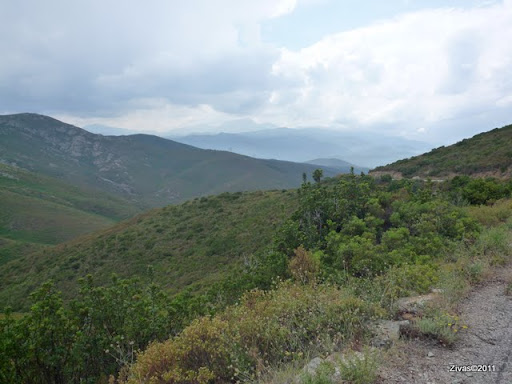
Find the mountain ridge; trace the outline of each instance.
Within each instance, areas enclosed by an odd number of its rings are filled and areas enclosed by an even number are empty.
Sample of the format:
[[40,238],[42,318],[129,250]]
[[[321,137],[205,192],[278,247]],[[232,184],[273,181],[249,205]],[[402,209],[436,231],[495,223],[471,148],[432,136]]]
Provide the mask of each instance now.
[[[235,191],[290,188],[299,186],[304,172],[311,174],[318,166],[273,160],[256,159],[223,151],[199,149],[189,145],[151,135],[139,134],[124,136],[104,136],[95,134],[44,115],[26,113],[0,116],[0,162],[11,164],[82,186],[91,187],[121,196],[146,208],[181,202],[194,197]],[[325,176],[336,175],[336,170],[323,167]]]
[[422,177],[448,178],[458,175],[465,175],[479,177],[511,178],[512,174],[512,150],[510,145],[512,141],[512,124],[499,128],[495,128],[489,131],[477,134],[470,138],[464,139],[450,146],[441,146],[421,155],[397,161],[388,165],[377,167],[370,173],[374,175],[379,175],[388,173],[398,178],[403,177]]

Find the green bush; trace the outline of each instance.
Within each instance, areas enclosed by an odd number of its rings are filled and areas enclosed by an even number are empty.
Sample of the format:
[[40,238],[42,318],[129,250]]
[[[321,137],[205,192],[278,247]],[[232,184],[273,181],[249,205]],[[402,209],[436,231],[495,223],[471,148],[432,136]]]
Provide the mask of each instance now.
[[353,384],[372,384],[376,382],[377,378],[377,372],[379,364],[377,356],[375,352],[366,349],[363,354],[352,353],[345,355],[343,359],[339,361],[339,365],[340,375],[343,380]]
[[417,330],[422,335],[425,337],[434,339],[445,345],[450,346],[454,344],[458,337],[459,332],[463,329],[467,328],[467,326],[461,322],[458,316],[436,310],[436,311],[418,320],[413,323],[413,329]]
[[270,364],[280,364],[303,356],[313,344],[318,348],[332,348],[332,345],[341,345],[348,342],[365,328],[365,322],[382,314],[380,309],[332,286],[320,285],[316,286],[282,283],[277,289],[266,292],[256,290],[245,294],[240,303],[211,318],[203,318],[196,321],[178,336],[163,343],[154,343],[139,357],[126,378],[121,378],[121,382],[134,383],[144,380],[153,380],[160,383],[185,383],[201,379],[222,382],[230,380],[256,378]]
[[301,384],[329,384],[333,383],[333,377],[336,373],[334,365],[331,363],[323,361],[318,367],[314,374],[306,373],[301,376]]

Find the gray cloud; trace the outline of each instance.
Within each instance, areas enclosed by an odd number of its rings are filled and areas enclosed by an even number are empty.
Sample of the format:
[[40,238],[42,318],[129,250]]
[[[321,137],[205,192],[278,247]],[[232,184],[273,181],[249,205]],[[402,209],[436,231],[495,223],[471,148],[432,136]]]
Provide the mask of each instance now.
[[[238,1],[234,0],[154,0],[144,3],[137,0],[114,1],[84,0],[65,2],[54,0],[22,0],[0,3],[0,102],[1,112],[33,111],[69,117],[75,124],[96,122],[135,129],[142,123],[152,130],[162,130],[196,124],[213,124],[240,117],[249,117],[283,126],[338,126],[385,130],[391,133],[434,140],[447,134],[449,124],[467,124],[465,116],[474,116],[482,129],[512,117],[512,45],[512,3],[508,0],[483,7],[419,10],[356,29],[324,36],[321,40],[305,48],[293,50],[262,42],[258,32],[262,22],[290,12],[296,4],[293,0]],[[288,14],[290,28],[301,29],[301,23],[293,24],[293,14]]]
[[50,0],[45,2],[35,1],[5,2],[0,6],[0,48],[4,53],[4,58],[0,64],[0,98],[4,110],[47,110],[86,114],[95,113],[104,115],[115,109],[121,112],[132,105],[134,100],[149,98],[165,98],[171,103],[186,105],[209,104],[221,110],[234,111],[241,105],[241,112],[247,110],[249,105],[257,106],[271,87],[276,87],[276,79],[271,76],[271,67],[279,55],[276,49],[250,41],[250,25],[257,25],[258,17],[270,17],[281,9],[273,9],[278,2],[262,2],[249,20],[233,1],[218,2],[219,7],[212,7],[212,2],[155,1],[147,5],[136,1],[116,2],[83,1],[69,2]]

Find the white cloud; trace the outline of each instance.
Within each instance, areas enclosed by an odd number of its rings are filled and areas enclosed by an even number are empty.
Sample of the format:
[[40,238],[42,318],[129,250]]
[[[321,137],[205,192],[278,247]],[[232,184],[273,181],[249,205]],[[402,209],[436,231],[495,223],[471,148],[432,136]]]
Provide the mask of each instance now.
[[273,66],[274,75],[295,83],[294,87],[272,92],[270,119],[275,118],[279,110],[285,111],[281,124],[316,124],[320,121],[327,125],[342,121],[358,126],[366,126],[385,123],[398,124],[413,124],[419,127],[466,114],[470,111],[496,106],[496,102],[512,92],[511,76],[512,72],[512,10],[509,4],[465,10],[448,8],[410,13],[366,27],[328,36],[315,44],[299,51],[282,50],[280,59]]
[[63,114],[56,114],[55,118],[80,127],[93,124],[99,124],[136,131],[166,132],[175,131],[179,132],[182,128],[193,125],[207,124],[210,125],[217,125],[225,121],[233,120],[233,116],[228,114],[217,111],[210,106],[203,104],[192,107],[175,105],[169,103],[165,100],[159,99],[133,100],[133,108],[129,111],[120,116],[104,117],[77,117],[73,115]]
[[[263,22],[286,15],[291,20],[302,3],[329,3],[324,0],[193,0],[156,0],[146,3],[135,0],[118,1],[78,0],[72,2],[21,0],[0,3],[0,48],[3,54],[0,64],[0,104],[5,112],[33,111],[67,117],[75,124],[96,122],[130,128],[161,130],[203,123],[210,124],[242,117],[293,127],[306,125],[369,128],[382,126],[404,135],[436,135],[433,128],[469,115],[485,129],[495,122],[489,116],[512,119],[510,100],[512,87],[512,0],[479,4],[473,8],[428,9],[401,15],[353,30],[326,36],[311,46],[297,51],[261,42],[260,29]],[[290,24],[298,31],[302,26]]]

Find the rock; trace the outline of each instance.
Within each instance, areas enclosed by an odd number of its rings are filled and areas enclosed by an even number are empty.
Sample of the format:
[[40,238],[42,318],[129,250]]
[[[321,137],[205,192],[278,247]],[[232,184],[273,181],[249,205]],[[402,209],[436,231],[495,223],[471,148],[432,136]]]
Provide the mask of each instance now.
[[364,360],[365,357],[364,354],[358,351],[353,351],[348,355],[338,352],[336,352],[328,356],[325,360],[327,362],[331,363],[335,365],[339,365],[341,363],[345,363],[348,361],[354,360],[355,359],[360,360]]
[[402,327],[408,327],[410,323],[408,320],[397,321],[385,320],[377,322],[373,328],[374,335],[375,335],[371,342],[372,346],[380,348],[385,348],[389,347],[396,341],[400,338],[401,332]]
[[430,351],[429,351],[427,355],[427,357],[432,358],[430,357],[434,357],[434,353]]
[[411,297],[407,297],[397,300],[396,305],[399,312],[416,313],[424,309],[427,304],[431,302],[439,296],[439,293],[430,293],[430,294]]
[[324,361],[322,358],[318,357],[316,357],[307,364],[303,369],[304,373],[315,375],[316,372],[320,364]]

